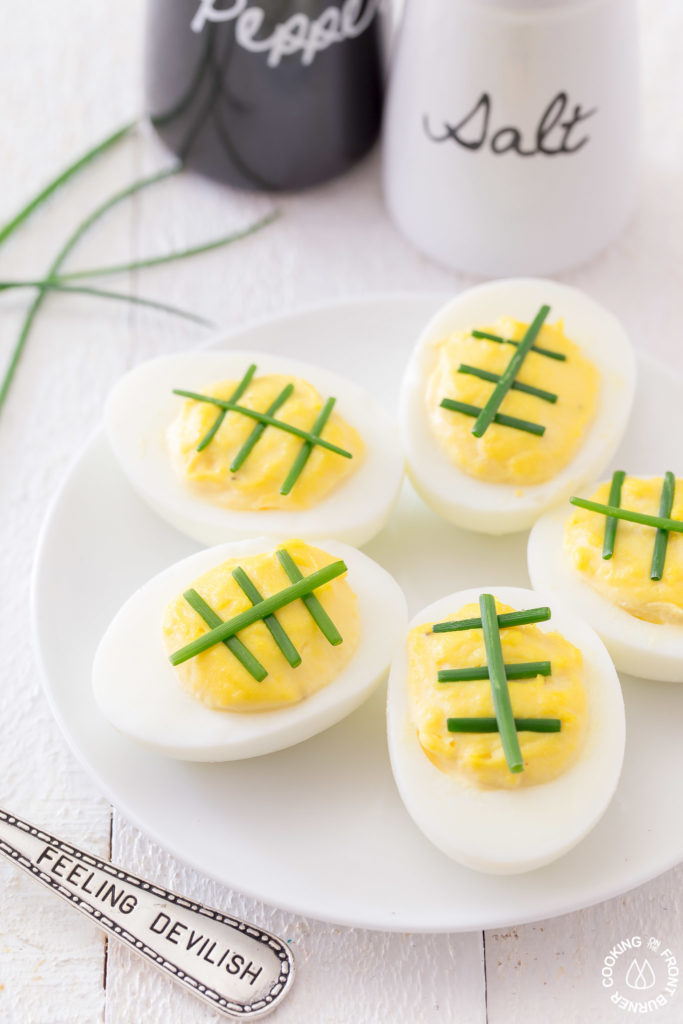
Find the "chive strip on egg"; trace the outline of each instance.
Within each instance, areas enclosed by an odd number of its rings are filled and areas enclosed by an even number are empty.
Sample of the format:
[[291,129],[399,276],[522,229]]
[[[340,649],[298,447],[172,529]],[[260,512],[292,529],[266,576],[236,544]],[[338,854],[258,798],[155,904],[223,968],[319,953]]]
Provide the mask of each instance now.
[[202,402],[207,402],[227,411],[235,411],[264,424],[273,426],[299,437],[313,444],[318,445],[346,458],[352,458],[352,454],[344,449],[285,422],[235,403],[184,389],[173,389],[173,393],[179,396]]
[[[616,536],[617,520],[613,518],[607,518],[605,525],[603,544],[602,558],[606,560],[611,559],[614,553],[614,548]],[[611,483],[608,501],[609,505],[615,507],[620,505],[622,488],[625,477],[625,472],[619,470],[614,472]]]
[[484,642],[489,673],[495,716],[500,734],[503,750],[509,770],[514,774],[523,771],[523,761],[515,726],[503,658],[494,597],[490,594],[481,594],[479,600]]
[[[662,579],[668,543],[668,530],[659,527],[656,534],[650,574],[651,580],[658,581]],[[668,470],[664,476],[660,500],[659,517],[669,517],[673,506],[675,486],[675,475]]]
[[345,562],[338,560],[314,572],[250,608],[217,626],[205,634],[171,654],[169,659],[175,667],[234,635],[254,622],[262,619],[282,607],[311,593],[317,588],[344,574],[347,570]]
[[[506,628],[549,620],[551,616],[550,607],[544,606],[535,608],[501,614],[497,616],[498,628]],[[432,632],[436,633],[445,632],[450,632],[482,628],[482,618],[468,618],[467,619],[446,621],[435,624],[432,628]]]
[[[504,664],[505,672],[507,680],[519,680],[551,675],[551,663],[547,661],[538,661],[534,662]],[[486,680],[490,678],[490,671],[488,665],[466,668],[439,670],[438,675],[438,681],[442,683],[469,681]]]
[[[342,644],[343,638],[316,596],[312,593],[307,593],[302,599],[311,616],[330,644],[334,646]],[[278,549],[277,554],[278,559],[289,579],[295,585],[303,578],[299,569],[290,554],[284,549]]]
[[472,429],[472,434],[477,437],[481,437],[493,421],[499,407],[521,367],[526,356],[535,341],[550,310],[549,305],[542,305],[527,330],[524,337],[507,365],[487,402],[479,414]]
[[[267,671],[257,659],[236,636],[231,636],[223,642],[253,678],[260,682],[267,677]],[[190,589],[183,594],[185,600],[211,629],[219,626],[224,622],[212,608],[208,605],[195,589]]]
[[607,505],[572,496],[569,500],[571,504],[606,516],[655,528],[679,533],[683,533],[683,521],[657,516],[649,515]]
[[[221,425],[227,414],[227,410],[222,409],[219,413],[216,419],[211,427],[200,441],[197,447],[197,452],[204,450],[213,439]],[[230,397],[230,402],[237,402],[246,390],[252,380],[257,368],[256,364],[251,364],[236,388]]]
[[[447,719],[447,728],[449,732],[469,733],[487,733],[500,731],[496,717],[463,717]],[[515,730],[545,733],[561,732],[561,720],[556,718],[514,718]]]
[[[291,667],[295,668],[299,666],[302,660],[300,655],[286,632],[273,613],[264,617],[263,622],[270,632],[274,640]],[[254,605],[261,603],[264,599],[258,589],[242,567],[237,567],[232,573],[233,578],[252,603]]]
[[[540,398],[548,402],[553,403],[557,402],[558,397],[557,394],[514,380],[511,385],[512,389]],[[495,383],[500,381],[500,375],[466,364],[460,364],[457,372],[478,377],[478,378]]]
[[[545,431],[545,426],[521,419],[513,417],[500,413],[495,413],[493,417],[493,422],[527,432],[541,437]],[[439,405],[444,408],[478,418],[483,410],[479,407],[447,398],[444,398]]]
[[[488,332],[477,330],[473,330],[471,334],[473,338],[489,340],[501,344],[506,344],[514,346],[519,346],[520,342],[515,340],[505,338]],[[566,361],[567,357],[565,354],[533,345],[530,350],[534,352],[559,361]]]
[[[257,423],[239,450],[230,467],[231,472],[237,472],[241,467],[266,429],[266,423]],[[294,389],[294,385],[289,382],[276,397],[266,411],[266,416],[272,416],[288,399],[291,395]]]
[[[313,445],[308,442],[304,442],[280,490],[280,495],[288,495],[299,477],[313,449]],[[336,402],[336,398],[329,398],[314,422],[311,432],[314,436],[320,436],[327,422]]]

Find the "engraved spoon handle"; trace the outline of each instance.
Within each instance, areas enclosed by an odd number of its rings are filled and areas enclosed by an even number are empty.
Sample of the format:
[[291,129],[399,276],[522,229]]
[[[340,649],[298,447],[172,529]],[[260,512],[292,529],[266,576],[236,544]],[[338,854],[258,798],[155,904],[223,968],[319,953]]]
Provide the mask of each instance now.
[[99,859],[0,808],[0,853],[88,916],[105,931],[115,936],[192,992],[228,1016],[246,1019],[262,1016],[276,1007],[290,988],[294,974],[292,953],[286,943],[268,932],[162,888]]

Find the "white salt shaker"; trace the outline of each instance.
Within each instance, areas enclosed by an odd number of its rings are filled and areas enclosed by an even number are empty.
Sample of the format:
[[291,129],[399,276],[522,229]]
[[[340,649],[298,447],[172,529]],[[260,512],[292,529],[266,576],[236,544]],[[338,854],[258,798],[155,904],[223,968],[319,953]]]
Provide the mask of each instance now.
[[633,210],[637,188],[638,129],[637,0],[408,0],[393,57],[385,118],[383,153],[384,190],[388,208],[399,229],[422,251],[449,267],[487,276],[554,273],[589,259],[617,235]]

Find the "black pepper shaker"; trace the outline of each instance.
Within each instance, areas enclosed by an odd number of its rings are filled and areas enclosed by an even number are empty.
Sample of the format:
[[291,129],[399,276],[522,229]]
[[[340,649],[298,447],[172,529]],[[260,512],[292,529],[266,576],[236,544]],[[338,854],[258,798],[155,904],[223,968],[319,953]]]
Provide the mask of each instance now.
[[146,93],[148,111],[157,133],[188,167],[237,187],[271,191],[306,188],[342,173],[371,149],[380,129],[382,96],[379,0],[261,0],[261,7],[248,0],[148,0]]

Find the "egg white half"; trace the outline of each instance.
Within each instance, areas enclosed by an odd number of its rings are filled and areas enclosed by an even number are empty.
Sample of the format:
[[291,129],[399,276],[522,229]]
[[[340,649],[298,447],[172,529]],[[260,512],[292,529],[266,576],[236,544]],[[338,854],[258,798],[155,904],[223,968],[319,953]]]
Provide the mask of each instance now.
[[[548,513],[539,519],[530,533],[528,545],[528,568],[532,585],[554,595],[558,594],[575,612],[589,621],[608,649],[618,670],[643,678],[668,682],[683,682],[683,625],[649,622],[637,618],[594,589],[574,568],[565,553],[563,544],[565,522],[572,513],[572,506],[567,504]],[[581,495],[588,498],[594,493],[597,484]]]
[[[105,428],[110,445],[131,485],[161,517],[195,540],[208,545],[257,536],[304,536],[313,541],[330,535],[358,547],[367,542],[384,526],[398,497],[404,470],[403,454],[397,441],[397,428],[385,411],[365,389],[327,370],[308,364],[261,352],[204,350],[164,357],[144,363],[125,375],[112,390],[105,407]],[[199,390],[212,381],[240,378],[252,362],[258,366],[257,375],[282,374],[302,378],[312,383],[323,397],[336,396],[336,411],[361,433],[366,448],[360,466],[323,500],[307,510],[231,510],[195,494],[174,472],[165,442],[166,430],[185,400],[173,394],[173,389]],[[258,445],[251,457],[258,458]]]
[[[629,339],[616,317],[579,290],[545,279],[510,279],[487,283],[461,293],[438,311],[421,334],[405,372],[400,401],[401,432],[411,481],[426,503],[443,518],[468,529],[496,535],[527,529],[546,509],[563,500],[603,471],[624,435],[634,396],[636,377],[635,356]],[[550,323],[563,318],[565,333],[595,365],[601,374],[597,411],[574,458],[553,478],[540,484],[520,485],[482,481],[463,472],[449,460],[431,433],[425,405],[426,383],[437,359],[437,345],[447,334],[493,323],[503,315],[529,323],[544,302],[551,306]]]
[[405,640],[391,668],[388,695],[388,738],[392,768],[400,796],[419,829],[445,854],[466,866],[486,873],[511,874],[533,870],[560,857],[576,844],[599,822],[615,791],[622,767],[625,738],[624,706],[618,677],[605,647],[592,629],[554,596],[519,588],[490,586],[462,591],[441,599],[420,612],[409,625],[409,630],[421,623],[446,619],[467,602],[477,602],[481,593],[488,593],[517,610],[547,605],[552,609],[551,620],[537,624],[543,631],[557,631],[583,652],[584,664],[583,680],[587,701],[587,727],[577,759],[562,775],[547,783],[516,790],[481,789],[439,770],[424,753],[410,718],[407,685],[408,663]]
[[359,706],[386,674],[396,646],[404,632],[407,613],[404,595],[394,578],[367,556],[339,541],[321,541],[318,546],[336,558],[343,559],[349,569],[346,578],[357,597],[361,631],[359,645],[352,659],[332,682],[298,704],[273,710],[241,713],[210,709],[184,691],[169,660],[161,632],[164,608],[198,576],[231,558],[271,551],[277,545],[272,538],[261,537],[247,541],[229,543],[196,553],[156,575],[129,598],[110,624],[97,649],[93,667],[93,688],[97,705],[113,725],[127,736],[162,754],[179,759],[197,761],[228,761],[265,754],[296,744],[333,725]]

